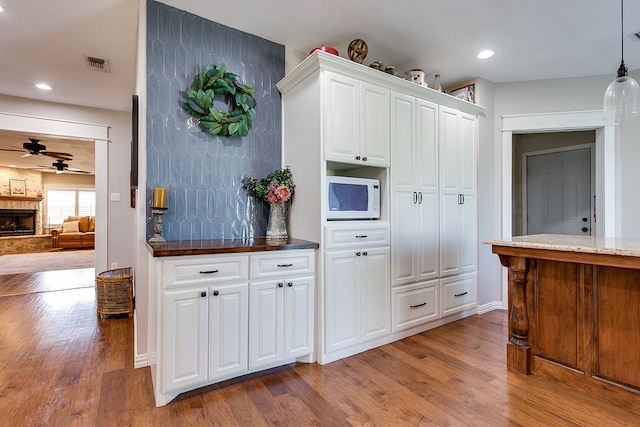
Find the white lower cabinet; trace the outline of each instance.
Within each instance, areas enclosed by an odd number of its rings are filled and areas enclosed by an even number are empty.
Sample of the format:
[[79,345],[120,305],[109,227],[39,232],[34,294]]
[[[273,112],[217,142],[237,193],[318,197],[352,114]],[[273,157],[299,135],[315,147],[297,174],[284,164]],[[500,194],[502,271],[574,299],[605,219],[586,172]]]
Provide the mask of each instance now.
[[422,325],[439,318],[439,280],[433,280],[404,286],[393,288],[392,293],[393,332],[399,331]]
[[244,373],[248,366],[248,319],[249,315],[248,284],[241,284],[216,286],[210,288],[209,304],[209,381],[230,376],[237,373]]
[[313,304],[314,278],[310,276],[301,278],[285,278],[251,282],[250,287],[250,309],[251,315],[249,333],[249,369],[274,366],[286,360],[312,353],[313,345]]
[[446,316],[463,311],[467,309],[475,307],[476,292],[477,286],[477,278],[476,274],[465,274],[441,279],[442,297],[442,316]]
[[324,352],[328,353],[358,344],[362,342],[386,335],[390,332],[390,248],[388,246],[368,248],[331,251],[325,251],[325,341]]
[[263,369],[289,363],[297,358],[308,356],[307,362],[313,359],[314,285],[315,256],[313,249],[303,249],[252,253],[240,255],[183,256],[166,258],[151,258],[150,291],[157,292],[158,305],[154,313],[157,324],[154,336],[148,340],[157,346],[152,372],[156,405],[161,407],[182,392]]
[[202,287],[171,291],[164,291],[163,296],[163,307],[165,312],[163,318],[163,343],[164,377],[162,393],[207,381],[208,351],[208,286]]

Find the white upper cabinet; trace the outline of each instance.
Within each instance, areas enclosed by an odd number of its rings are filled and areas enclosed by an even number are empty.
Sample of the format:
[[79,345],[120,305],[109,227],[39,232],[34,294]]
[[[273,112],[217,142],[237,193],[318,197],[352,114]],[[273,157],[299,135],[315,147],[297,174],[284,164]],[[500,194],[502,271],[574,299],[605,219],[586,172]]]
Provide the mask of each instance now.
[[325,159],[345,163],[374,166],[389,166],[389,90],[385,88],[336,73],[324,71],[324,135]]
[[393,92],[391,98],[391,130],[392,152],[391,177],[392,185],[392,285],[396,286],[436,278],[438,273],[438,180],[437,135],[437,117],[438,105],[430,102],[399,93]]

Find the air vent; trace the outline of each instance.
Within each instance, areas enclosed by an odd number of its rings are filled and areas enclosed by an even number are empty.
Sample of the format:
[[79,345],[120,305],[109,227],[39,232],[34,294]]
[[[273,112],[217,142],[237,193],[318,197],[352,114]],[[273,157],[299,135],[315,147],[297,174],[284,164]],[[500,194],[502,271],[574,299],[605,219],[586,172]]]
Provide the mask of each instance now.
[[96,57],[89,56],[85,56],[86,63],[88,68],[95,71],[105,72],[109,73],[109,61],[105,59]]
[[634,42],[640,41],[640,30],[629,34],[629,36]]

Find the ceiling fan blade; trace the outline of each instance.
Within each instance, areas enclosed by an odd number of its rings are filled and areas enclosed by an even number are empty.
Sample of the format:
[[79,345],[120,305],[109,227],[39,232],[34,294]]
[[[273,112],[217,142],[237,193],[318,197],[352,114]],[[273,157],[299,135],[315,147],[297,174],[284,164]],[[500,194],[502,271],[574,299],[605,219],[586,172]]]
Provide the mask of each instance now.
[[73,159],[73,155],[69,153],[60,152],[46,151],[41,151],[39,154],[45,155],[51,157],[63,160],[71,160]]
[[25,153],[19,157],[23,158],[29,157],[33,154],[31,152],[27,152]]
[[76,168],[66,168],[65,171],[67,171],[77,173],[92,174],[90,173],[92,172],[83,170]]
[[24,152],[24,150],[22,149],[14,149],[4,148],[0,148],[0,151],[17,152]]

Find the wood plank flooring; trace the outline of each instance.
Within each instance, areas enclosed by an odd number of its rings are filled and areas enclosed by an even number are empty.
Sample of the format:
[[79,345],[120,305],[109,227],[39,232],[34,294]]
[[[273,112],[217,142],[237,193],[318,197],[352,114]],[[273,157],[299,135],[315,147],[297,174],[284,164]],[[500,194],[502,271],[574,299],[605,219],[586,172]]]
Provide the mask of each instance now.
[[[133,369],[133,320],[127,317],[102,318],[96,314],[94,288],[79,288],[0,296],[0,426],[313,426],[605,426],[640,425],[640,415],[628,407],[638,407],[640,396],[628,394],[634,404],[624,408],[541,378],[507,373],[505,363],[506,313],[497,311],[465,319],[328,365],[296,364],[185,393],[164,407],[155,408],[149,368]],[[25,275],[21,280],[30,281],[33,276]],[[79,272],[78,283],[84,282]]]

